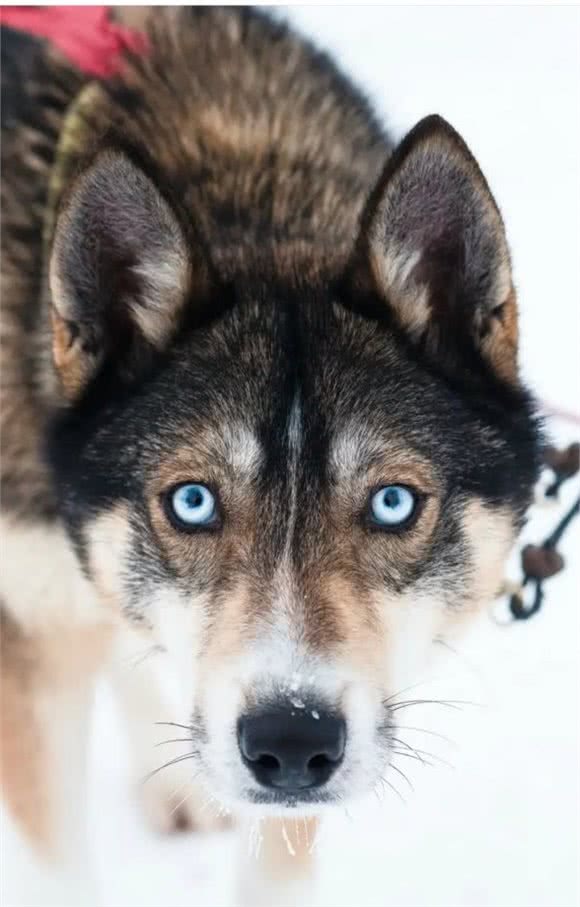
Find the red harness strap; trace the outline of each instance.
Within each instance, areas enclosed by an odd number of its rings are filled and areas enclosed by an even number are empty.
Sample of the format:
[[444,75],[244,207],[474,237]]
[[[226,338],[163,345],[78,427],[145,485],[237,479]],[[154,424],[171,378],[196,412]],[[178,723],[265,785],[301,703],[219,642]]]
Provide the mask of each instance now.
[[111,21],[109,17],[110,6],[69,6],[61,7],[15,6],[11,7],[0,7],[0,23],[15,29],[45,39],[55,47],[76,67],[89,75],[104,78],[114,74],[118,69],[121,56],[125,50],[140,52],[146,49],[145,38],[139,33]]

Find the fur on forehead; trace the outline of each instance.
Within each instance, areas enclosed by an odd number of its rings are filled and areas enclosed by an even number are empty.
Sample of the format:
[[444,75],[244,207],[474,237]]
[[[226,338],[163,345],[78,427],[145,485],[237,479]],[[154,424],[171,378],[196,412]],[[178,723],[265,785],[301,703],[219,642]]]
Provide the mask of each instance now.
[[414,485],[426,493],[441,492],[441,485],[437,465],[425,456],[421,455],[403,438],[389,432],[388,442],[383,434],[365,420],[355,416],[348,423],[337,426],[331,437],[329,452],[329,473],[339,483],[354,478],[372,485],[375,478],[377,484],[393,482]]
[[237,482],[256,479],[263,463],[264,453],[262,445],[251,427],[240,422],[232,424],[226,423],[201,425],[192,432],[190,442],[182,444],[178,448],[155,445],[160,456],[160,462],[155,456],[151,471],[151,483],[157,491],[187,479],[209,479],[213,472],[226,473]]

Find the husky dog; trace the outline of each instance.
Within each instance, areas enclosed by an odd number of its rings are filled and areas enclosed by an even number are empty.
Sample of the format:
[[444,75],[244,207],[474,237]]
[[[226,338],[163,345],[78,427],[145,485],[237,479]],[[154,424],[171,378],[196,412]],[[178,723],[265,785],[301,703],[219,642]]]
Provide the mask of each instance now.
[[[263,845],[261,890],[245,879],[248,903],[294,903],[290,877],[308,873],[306,847],[285,865],[274,839],[280,816],[306,816],[374,789],[390,759],[397,697],[428,660],[433,643],[464,626],[498,590],[506,557],[521,524],[538,471],[538,428],[534,404],[518,375],[516,299],[502,217],[478,165],[461,137],[440,116],[429,116],[394,147],[361,95],[326,56],[277,21],[246,8],[141,8],[147,52],[127,56],[117,76],[91,83],[45,47],[5,43],[3,162],[2,641],[2,759],[4,800],[29,868],[21,883],[39,884],[42,894],[26,904],[88,904],[82,808],[86,738],[94,678],[103,666],[112,666],[140,778],[163,763],[157,721],[176,721],[175,773],[160,771],[142,788],[150,812],[160,828],[212,823],[208,797],[239,816],[260,816],[270,837]],[[170,671],[176,678],[181,711],[162,685]]]

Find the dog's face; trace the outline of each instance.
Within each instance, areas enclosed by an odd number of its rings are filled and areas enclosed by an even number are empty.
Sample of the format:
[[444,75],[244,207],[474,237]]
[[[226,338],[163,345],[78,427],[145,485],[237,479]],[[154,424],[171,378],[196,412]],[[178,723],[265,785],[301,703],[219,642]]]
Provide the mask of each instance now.
[[[424,665],[432,645],[477,612],[499,588],[504,562],[525,509],[536,472],[535,428],[527,395],[518,387],[515,362],[515,306],[501,221],[481,175],[459,138],[440,121],[416,129],[393,158],[369,206],[352,266],[340,281],[301,288],[287,280],[246,280],[233,287],[204,290],[219,314],[196,323],[179,314],[197,270],[176,220],[152,185],[124,159],[107,153],[80,180],[59,220],[52,267],[55,360],[72,407],[54,430],[52,457],[66,521],[84,567],[108,608],[121,609],[170,652],[190,697],[194,758],[215,796],[227,803],[277,809],[342,800],[373,787],[384,773],[393,734],[393,703]],[[150,217],[131,255],[117,249],[131,230],[107,223],[107,199],[128,191],[123,217]],[[92,232],[105,222],[106,243],[98,262],[86,237],[88,216]],[[97,285],[107,286],[108,302],[94,298],[91,321],[81,307]],[[115,296],[115,316],[94,317]]]

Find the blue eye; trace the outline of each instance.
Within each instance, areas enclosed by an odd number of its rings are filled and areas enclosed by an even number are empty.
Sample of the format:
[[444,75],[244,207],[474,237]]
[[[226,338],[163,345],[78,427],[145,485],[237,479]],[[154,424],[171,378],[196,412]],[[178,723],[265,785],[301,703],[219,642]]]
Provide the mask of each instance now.
[[404,485],[389,485],[382,488],[372,495],[370,503],[371,520],[376,525],[388,528],[401,528],[411,520],[417,509],[418,501],[416,493]]
[[167,503],[171,516],[179,528],[214,527],[217,521],[217,508],[215,496],[205,485],[190,483],[178,486],[168,494]]

